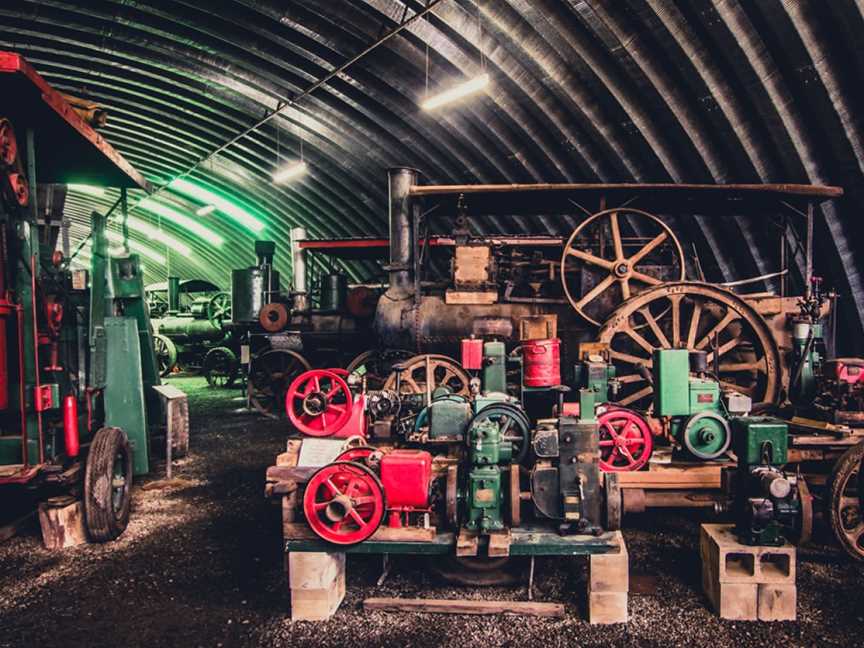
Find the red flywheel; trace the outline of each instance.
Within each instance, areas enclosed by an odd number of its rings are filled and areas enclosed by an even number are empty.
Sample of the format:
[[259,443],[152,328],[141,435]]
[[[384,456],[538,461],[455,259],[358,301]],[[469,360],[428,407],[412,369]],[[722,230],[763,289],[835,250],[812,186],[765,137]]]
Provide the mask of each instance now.
[[318,470],[307,483],[303,501],[304,512],[308,525],[319,537],[334,544],[349,545],[364,541],[378,529],[384,515],[386,506],[383,488],[379,479],[371,470],[357,463],[339,461],[325,466]]
[[339,454],[336,458],[336,462],[343,461],[362,463],[374,453],[377,451],[376,448],[369,446],[359,446],[361,447],[350,448]]
[[287,390],[285,406],[288,418],[299,431],[307,435],[319,437],[332,435],[341,429],[349,420],[352,412],[352,394],[345,380],[330,370],[311,370],[301,374],[294,379]]
[[620,408],[615,408],[607,410],[598,416],[600,456],[599,466],[605,472],[622,472],[639,470],[646,465],[653,451],[653,437],[649,426],[642,416],[631,410]]

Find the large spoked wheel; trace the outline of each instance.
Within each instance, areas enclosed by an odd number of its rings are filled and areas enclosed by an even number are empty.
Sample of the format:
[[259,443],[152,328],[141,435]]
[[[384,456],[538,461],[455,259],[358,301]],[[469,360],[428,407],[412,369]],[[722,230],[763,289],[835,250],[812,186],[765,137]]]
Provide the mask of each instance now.
[[611,360],[615,364],[622,387],[616,405],[641,410],[649,409],[654,389],[639,371],[639,366],[652,369],[652,354],[655,349],[681,348],[707,351],[709,372],[713,368],[716,343],[719,360],[719,378],[722,388],[731,389],[750,396],[754,403],[763,402],[773,403],[778,399],[781,385],[781,361],[779,351],[765,320],[748,304],[734,293],[701,282],[675,282],[654,288],[630,299],[613,312],[599,332],[599,341],[609,346]]
[[230,349],[226,347],[216,347],[208,351],[203,359],[202,372],[210,386],[220,388],[224,387],[229,388],[234,384],[239,372],[239,363],[235,353]]
[[177,365],[178,357],[176,346],[168,337],[157,334],[153,336],[154,349],[157,359],[159,372],[161,377],[165,377],[169,375]]
[[352,545],[366,540],[378,529],[386,508],[383,488],[377,476],[365,466],[350,462],[336,462],[324,466],[313,475],[307,484],[303,500],[304,514],[310,528],[322,539],[338,545]]
[[252,359],[247,389],[250,402],[254,408],[262,414],[275,418],[281,414],[288,387],[295,377],[303,372],[311,369],[310,364],[300,354],[290,350],[280,349],[273,349],[260,354]]
[[131,448],[125,432],[113,426],[99,429],[91,443],[85,466],[84,497],[85,522],[90,539],[96,542],[105,542],[115,539],[121,535],[128,525],[131,503],[131,489],[133,469]]
[[[685,278],[685,265],[681,245],[669,227],[658,218],[650,213],[630,208],[612,208],[594,214],[575,229],[565,245],[561,263],[561,279],[565,293],[571,305],[584,319],[599,326],[621,302],[665,281],[679,281]],[[672,268],[662,272],[657,267]]]
[[864,513],[862,507],[862,497],[860,473],[862,461],[864,461],[864,443],[860,443],[845,452],[835,465],[829,483],[830,503],[830,521],[833,532],[844,551],[857,561],[864,561]]
[[339,431],[350,419],[352,408],[352,394],[345,380],[333,372],[326,370],[310,370],[296,377],[288,388],[285,404],[287,415],[291,423],[303,434],[318,437],[329,436]]
[[[466,371],[453,359],[443,355],[427,354],[420,354],[401,364],[405,369],[401,372],[400,393],[405,394],[419,394],[426,393],[428,384],[430,392],[441,386],[447,387],[451,393],[468,396],[470,378]],[[382,386],[386,390],[396,390],[397,372],[393,371]]]
[[640,470],[649,462],[653,449],[653,437],[649,426],[642,416],[635,412],[624,408],[610,408],[598,415],[600,456],[599,465],[603,472],[623,472]]
[[530,441],[530,434],[531,426],[530,421],[524,411],[518,406],[508,403],[495,403],[486,406],[479,411],[472,420],[470,426],[478,425],[486,420],[491,420],[497,424],[502,440],[511,442],[513,446],[513,463],[521,464],[526,458]]
[[346,368],[348,373],[360,379],[365,378],[368,390],[378,390],[382,389],[388,377],[393,371],[393,366],[398,363],[406,361],[413,357],[413,353],[405,350],[373,349],[362,352],[351,361]]
[[232,316],[231,307],[231,297],[229,293],[225,292],[219,292],[211,297],[206,306],[206,315],[211,324],[216,328],[221,328],[223,322],[230,321]]
[[159,292],[152,291],[146,293],[146,302],[149,316],[151,320],[162,318],[168,312],[168,305],[167,296]]

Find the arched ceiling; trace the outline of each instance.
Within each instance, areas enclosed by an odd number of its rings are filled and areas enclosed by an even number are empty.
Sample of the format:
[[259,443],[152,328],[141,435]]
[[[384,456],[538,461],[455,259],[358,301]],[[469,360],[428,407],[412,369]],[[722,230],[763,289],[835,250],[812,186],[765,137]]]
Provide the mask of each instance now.
[[[386,233],[386,167],[404,164],[422,169],[428,182],[804,182],[841,185],[846,197],[820,207],[817,222],[817,268],[840,293],[845,327],[861,340],[864,318],[860,210],[864,197],[864,86],[864,4],[851,0],[443,0],[432,11],[293,106],[291,99],[425,6],[409,0],[4,0],[0,5],[0,48],[21,52],[56,88],[102,102],[111,114],[103,133],[153,184],[164,185],[275,108],[290,102],[280,115],[142,205],[135,195],[131,235],[145,262],[149,281],[164,280],[167,268],[185,278],[200,277],[227,287],[231,268],[251,264],[255,237],[278,241],[277,264],[288,275],[288,229],[302,224],[314,238]],[[710,280],[733,280],[778,270],[779,234],[769,216],[729,216],[674,218],[674,226]],[[432,90],[478,74],[483,65],[493,80],[487,93],[433,114],[418,108],[428,83]],[[90,209],[107,209],[117,197],[113,190],[98,196],[74,189],[68,201],[73,244],[87,235]],[[476,229],[567,232],[583,215],[576,209],[570,218],[475,220]],[[300,141],[310,172],[296,182],[275,187],[270,178],[277,160],[298,158]],[[198,217],[194,210],[207,202],[218,205],[213,214]],[[800,284],[802,258],[797,256],[792,279]],[[348,269],[358,279],[370,269],[354,266]]]

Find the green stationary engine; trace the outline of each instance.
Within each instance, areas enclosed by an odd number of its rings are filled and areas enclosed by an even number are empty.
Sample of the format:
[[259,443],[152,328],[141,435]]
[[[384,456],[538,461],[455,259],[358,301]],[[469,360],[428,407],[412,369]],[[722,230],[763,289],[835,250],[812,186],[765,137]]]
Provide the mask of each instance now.
[[721,393],[720,385],[716,378],[707,371],[706,352],[690,352],[685,349],[659,349],[654,351],[652,359],[654,395],[654,416],[660,418],[667,430],[668,436],[676,441],[676,453],[703,460],[710,460],[722,458],[729,449],[732,440],[729,422],[729,416],[747,414],[753,405],[748,397],[733,391]]
[[796,476],[786,474],[782,469],[788,458],[788,425],[781,420],[765,417],[741,417],[732,419],[733,448],[738,460],[733,508],[736,525],[736,533],[741,541],[747,544],[778,546],[784,544],[784,537],[795,529],[800,516],[801,504],[798,494]]

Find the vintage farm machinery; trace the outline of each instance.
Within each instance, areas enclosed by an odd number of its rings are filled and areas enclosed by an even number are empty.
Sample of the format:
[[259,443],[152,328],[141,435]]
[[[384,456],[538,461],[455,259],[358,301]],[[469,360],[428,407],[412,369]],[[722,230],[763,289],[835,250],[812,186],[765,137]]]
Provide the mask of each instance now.
[[[84,525],[91,541],[108,541],[124,531],[129,518],[132,476],[150,472],[150,438],[161,430],[164,415],[143,286],[138,256],[124,253],[109,254],[105,215],[92,213],[90,269],[70,270],[68,255],[57,249],[64,218],[65,184],[74,180],[121,187],[121,199],[117,204],[125,212],[127,188],[149,188],[145,180],[75,113],[62,97],[19,55],[0,51],[0,293],[0,481],[5,515],[20,513],[47,498],[66,494],[83,501]],[[171,425],[176,454],[184,453],[188,439],[188,423],[181,407]]]
[[166,376],[179,366],[186,371],[200,371],[210,385],[216,387],[231,387],[240,373],[240,362],[232,344],[225,324],[231,320],[231,303],[229,293],[221,292],[216,285],[198,280],[183,282],[177,277],[169,277],[165,285],[166,302],[163,309],[160,299],[162,286],[155,286],[147,293],[151,304],[155,303],[160,314],[158,318],[152,319],[155,349],[159,363],[160,375]]
[[[686,279],[703,273],[698,259],[687,253],[663,215],[743,213],[774,210],[778,232],[784,239],[781,265],[794,252],[805,256],[803,279],[813,274],[812,238],[815,203],[843,194],[838,188],[797,185],[592,185],[424,186],[412,169],[390,170],[390,238],[300,242],[304,249],[340,257],[373,260],[389,252],[389,282],[374,314],[375,343],[341,379],[353,394],[352,408],[400,412],[393,437],[428,450],[439,430],[464,430],[480,397],[471,382],[492,383],[486,371],[504,357],[501,392],[518,403],[531,435],[551,413],[598,422],[598,464],[606,474],[603,498],[607,528],[618,528],[623,513],[665,506],[734,509],[742,531],[772,522],[750,539],[769,542],[781,533],[807,538],[815,514],[833,517],[835,532],[852,556],[864,555],[860,530],[864,528],[857,496],[860,433],[851,425],[808,426],[782,406],[806,384],[813,408],[859,412],[858,360],[825,361],[831,347],[815,338],[837,307],[833,297],[802,311],[798,302],[812,300],[813,285],[803,280],[804,298],[786,295],[793,271],[783,265],[780,272],[724,286]],[[570,214],[578,208],[589,215],[566,237],[542,235],[496,236],[474,231],[511,214],[535,213],[540,203],[546,214]],[[560,340],[563,390],[554,393],[525,384],[524,347],[537,340]],[[483,354],[483,366],[450,360],[469,340],[500,345],[500,354]],[[785,455],[758,423],[767,420],[789,436]],[[752,456],[736,468],[732,450],[740,445],[772,451]],[[780,291],[738,294],[739,286],[772,283]],[[458,455],[463,476],[476,467],[468,450]],[[384,423],[372,416],[365,430],[372,439]],[[582,393],[591,393],[592,412],[580,410]],[[773,507],[747,508],[754,500],[768,497]],[[430,234],[438,218],[447,236]],[[364,391],[359,386],[365,374],[372,376]],[[600,204],[593,214],[583,204]],[[406,361],[407,349],[419,355]]]

